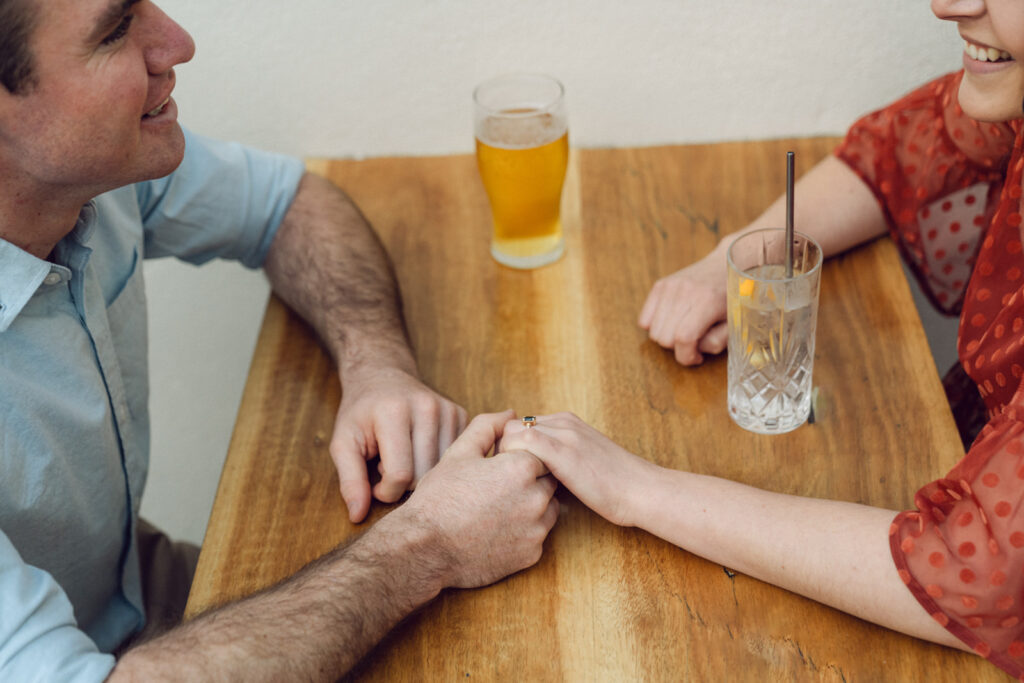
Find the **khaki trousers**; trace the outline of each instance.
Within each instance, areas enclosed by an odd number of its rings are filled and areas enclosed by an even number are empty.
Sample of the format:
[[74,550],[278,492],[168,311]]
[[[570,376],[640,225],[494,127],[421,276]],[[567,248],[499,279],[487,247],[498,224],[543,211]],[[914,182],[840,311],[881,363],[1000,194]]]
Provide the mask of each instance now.
[[122,651],[135,644],[151,639],[181,623],[199,554],[199,547],[187,542],[173,542],[161,531],[145,520],[140,518],[137,525],[137,537],[143,597],[146,613],[146,623],[142,631],[123,645]]

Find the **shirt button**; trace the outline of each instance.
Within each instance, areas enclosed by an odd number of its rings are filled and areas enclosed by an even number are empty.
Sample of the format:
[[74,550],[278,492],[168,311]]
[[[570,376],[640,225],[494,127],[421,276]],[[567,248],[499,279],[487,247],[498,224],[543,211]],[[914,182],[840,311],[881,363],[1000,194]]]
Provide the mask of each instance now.
[[43,283],[46,285],[54,285],[61,281],[61,276],[57,273],[51,272],[44,277]]

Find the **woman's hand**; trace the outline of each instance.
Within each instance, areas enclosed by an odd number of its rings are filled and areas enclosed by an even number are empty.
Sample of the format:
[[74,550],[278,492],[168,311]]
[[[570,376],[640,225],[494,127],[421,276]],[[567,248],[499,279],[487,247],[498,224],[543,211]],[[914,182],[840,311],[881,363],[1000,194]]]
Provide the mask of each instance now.
[[[738,235],[757,229],[784,226],[786,218],[786,198],[783,194],[764,213],[743,229],[722,239],[716,248],[701,260],[657,281],[649,293],[638,319],[639,326],[648,331],[650,338],[663,347],[674,349],[676,360],[683,365],[695,365],[703,362],[703,354],[718,354],[727,347],[726,302],[727,278],[726,250]],[[873,192],[854,170],[835,156],[828,156],[796,182],[795,195],[800,198],[794,207],[797,230],[816,239],[826,258],[886,234],[888,226],[880,205]]]
[[570,412],[536,417],[536,426],[526,428],[520,420],[511,420],[505,426],[500,445],[501,451],[528,451],[541,460],[555,477],[585,504],[610,522],[624,526],[637,526],[635,497],[644,495],[649,479],[656,476],[657,466],[623,449]]
[[657,281],[649,293],[638,320],[639,326],[648,331],[650,339],[665,348],[674,349],[676,361],[683,365],[697,365],[703,361],[703,354],[719,354],[726,348],[728,336],[726,321],[726,299],[727,271],[724,253],[716,249],[703,259]]

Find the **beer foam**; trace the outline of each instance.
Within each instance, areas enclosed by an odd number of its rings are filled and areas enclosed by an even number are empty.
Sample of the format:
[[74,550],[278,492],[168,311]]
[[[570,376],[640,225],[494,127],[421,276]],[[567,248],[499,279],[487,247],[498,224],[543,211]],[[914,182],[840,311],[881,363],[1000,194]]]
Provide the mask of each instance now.
[[477,125],[477,138],[486,145],[507,149],[523,149],[536,147],[550,143],[562,137],[567,132],[567,124],[565,118],[551,113],[538,113],[531,116],[531,110],[514,110],[502,113],[508,116],[487,116]]

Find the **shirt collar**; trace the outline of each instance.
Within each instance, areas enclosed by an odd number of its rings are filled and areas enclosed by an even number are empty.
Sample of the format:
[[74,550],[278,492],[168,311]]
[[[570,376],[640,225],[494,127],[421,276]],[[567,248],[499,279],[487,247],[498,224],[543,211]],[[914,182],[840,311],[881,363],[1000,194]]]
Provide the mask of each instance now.
[[97,221],[97,209],[94,201],[90,201],[84,204],[74,227],[66,239],[69,238],[81,245],[85,245],[91,237],[95,229]]
[[[54,285],[67,280],[72,276],[69,269],[37,257],[5,240],[0,237],[0,334],[9,327],[42,285]],[[84,205],[73,229],[58,245],[56,251],[60,251],[63,244],[69,240],[81,245],[86,243],[94,231],[96,222],[96,208],[92,201]],[[51,273],[55,273],[57,277],[50,277]]]

